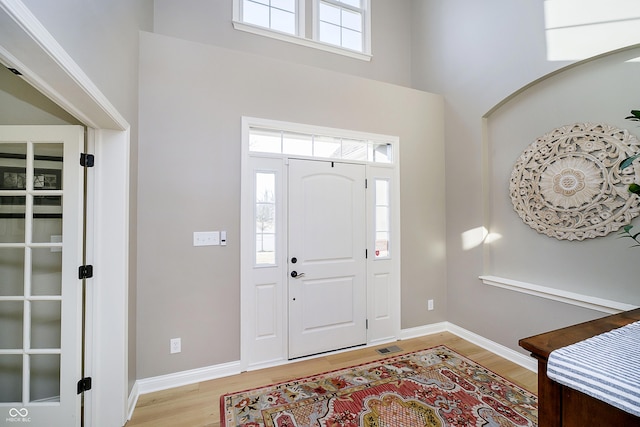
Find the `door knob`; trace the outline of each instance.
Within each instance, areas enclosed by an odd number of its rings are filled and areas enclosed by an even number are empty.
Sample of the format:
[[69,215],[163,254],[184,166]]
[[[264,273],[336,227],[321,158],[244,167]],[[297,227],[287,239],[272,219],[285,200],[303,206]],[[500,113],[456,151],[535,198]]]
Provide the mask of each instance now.
[[290,274],[292,278],[296,278],[304,276],[304,273],[299,273],[295,270],[290,273]]

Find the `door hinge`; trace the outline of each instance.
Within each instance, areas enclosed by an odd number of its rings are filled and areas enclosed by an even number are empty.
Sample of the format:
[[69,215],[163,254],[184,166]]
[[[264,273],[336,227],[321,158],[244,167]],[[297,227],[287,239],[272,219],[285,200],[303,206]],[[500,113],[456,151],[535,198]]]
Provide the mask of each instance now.
[[93,276],[93,266],[91,265],[82,265],[84,266],[79,266],[79,279],[83,279],[92,278]]
[[365,259],[368,259],[368,249],[365,249]]
[[368,179],[365,179],[365,189],[368,189]]
[[91,390],[92,386],[92,379],[91,377],[87,377],[82,379],[77,383],[77,394],[80,394],[86,391]]
[[93,154],[83,153],[81,153],[80,158],[80,165],[83,167],[93,167],[94,165],[94,161],[95,159]]
[[368,319],[366,319],[366,329],[368,329]]

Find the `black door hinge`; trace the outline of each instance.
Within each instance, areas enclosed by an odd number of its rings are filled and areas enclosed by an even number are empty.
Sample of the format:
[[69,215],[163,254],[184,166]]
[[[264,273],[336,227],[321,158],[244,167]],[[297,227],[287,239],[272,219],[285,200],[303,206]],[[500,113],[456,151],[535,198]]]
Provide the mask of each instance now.
[[92,386],[92,379],[91,377],[87,377],[80,380],[77,385],[77,394],[80,394],[86,391],[91,390]]
[[92,278],[93,276],[93,266],[91,265],[82,265],[84,266],[79,266],[79,279],[83,279]]
[[368,329],[368,319],[366,319],[366,329]]
[[92,154],[85,153],[81,153],[80,158],[80,165],[83,167],[93,167],[94,165],[94,155]]

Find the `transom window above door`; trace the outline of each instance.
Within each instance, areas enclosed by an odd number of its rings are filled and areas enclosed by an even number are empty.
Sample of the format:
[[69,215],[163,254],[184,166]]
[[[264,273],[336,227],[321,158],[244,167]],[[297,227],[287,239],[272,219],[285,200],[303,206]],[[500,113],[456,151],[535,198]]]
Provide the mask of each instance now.
[[325,159],[344,160],[384,164],[389,164],[393,162],[392,154],[393,150],[391,141],[385,141],[325,134],[309,133],[287,130],[257,127],[251,126],[249,130],[249,151],[255,152],[292,155]]
[[233,22],[236,29],[308,46],[365,60],[371,60],[371,37],[370,0],[234,0]]

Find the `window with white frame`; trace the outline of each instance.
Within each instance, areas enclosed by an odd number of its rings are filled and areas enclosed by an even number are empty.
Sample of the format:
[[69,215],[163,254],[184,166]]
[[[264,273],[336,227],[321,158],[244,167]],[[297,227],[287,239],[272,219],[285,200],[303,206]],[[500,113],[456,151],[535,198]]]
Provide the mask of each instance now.
[[362,59],[369,60],[371,51],[370,40],[370,8],[371,0],[234,0],[234,28],[262,35]]
[[242,22],[289,34],[297,35],[297,9],[296,0],[242,0],[241,5],[241,18]]
[[364,0],[318,0],[318,19],[313,21],[317,23],[317,37],[318,41],[338,46],[356,51],[363,52],[363,36],[365,12],[363,5]]
[[374,178],[375,204],[375,258],[390,258],[390,243],[391,221],[390,215],[391,213],[391,199],[390,195],[391,187],[389,179]]
[[265,127],[249,126],[249,151],[259,153],[283,154],[316,158],[357,161],[381,164],[393,164],[393,148],[390,140],[361,139],[356,137],[347,137],[336,135],[307,132],[290,131]]
[[276,225],[276,200],[275,173],[270,171],[260,171],[255,173],[255,219],[256,227],[255,231],[256,241],[255,265],[275,265],[276,263]]

